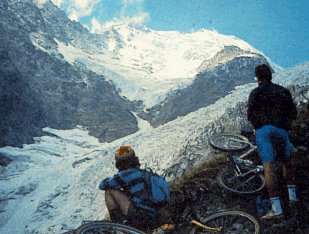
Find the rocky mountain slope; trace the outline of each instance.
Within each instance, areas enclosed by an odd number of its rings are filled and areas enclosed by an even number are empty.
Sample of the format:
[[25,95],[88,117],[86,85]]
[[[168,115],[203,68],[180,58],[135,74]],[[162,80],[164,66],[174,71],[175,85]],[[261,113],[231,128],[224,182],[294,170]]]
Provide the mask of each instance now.
[[[59,9],[49,2],[46,8],[39,8],[30,1],[4,1],[0,3],[1,30],[0,57],[1,61],[0,84],[1,132],[0,145],[22,145],[22,143],[31,142],[33,136],[42,134],[42,127],[48,126],[61,129],[68,129],[80,125],[88,128],[91,133],[105,142],[137,131],[137,121],[133,114],[129,111],[130,103],[119,95],[115,87],[102,76],[81,68],[75,67],[67,63],[60,55],[55,52],[57,45],[53,38],[60,38],[64,42],[69,41],[86,31],[81,25],[69,21]],[[43,50],[36,47],[32,41],[39,43]],[[116,127],[120,125],[124,126],[120,132]],[[75,31],[63,27],[75,28]],[[45,18],[46,14],[50,14],[49,18]],[[48,53],[46,48],[51,49]]]
[[[259,55],[244,51],[243,51],[237,47],[230,46],[225,48],[216,54],[215,58],[208,61],[206,66],[206,60],[202,65],[202,70],[197,74],[195,79],[191,84],[184,88],[173,91],[168,96],[163,102],[148,109],[139,115],[155,126],[162,124],[175,119],[179,116],[183,116],[202,107],[208,106],[227,94],[237,86],[252,82],[254,67],[258,64],[267,63],[266,59]],[[218,59],[220,62],[216,63]]]
[[[103,219],[106,212],[103,193],[97,187],[101,179],[116,172],[113,163],[114,150],[121,145],[132,145],[139,157],[142,165],[151,167],[160,174],[165,173],[167,179],[171,182],[182,176],[189,177],[188,173],[210,161],[217,161],[218,167],[207,165],[212,168],[204,176],[203,183],[210,178],[210,184],[191,183],[196,187],[190,187],[190,192],[199,194],[200,186],[208,191],[210,197],[204,201],[210,203],[208,214],[214,211],[216,205],[220,208],[231,208],[235,204],[235,209],[242,208],[237,201],[222,195],[219,190],[214,179],[223,155],[216,152],[209,147],[208,138],[212,134],[225,131],[240,132],[241,127],[246,125],[246,101],[250,91],[255,85],[251,84],[241,86],[225,97],[220,99],[210,106],[203,108],[158,127],[153,128],[143,120],[139,120],[139,131],[135,133],[109,143],[101,143],[81,128],[72,130],[58,130],[44,127],[44,136],[34,138],[35,144],[25,145],[21,148],[9,147],[0,148],[0,153],[2,157],[0,170],[0,231],[4,233],[62,233],[75,228],[81,224],[82,220],[98,220]],[[308,86],[308,63],[280,73],[275,76],[274,81],[283,84],[292,83],[291,89],[294,93],[300,86]],[[300,127],[301,134],[297,139],[303,139],[304,128]],[[301,167],[305,170],[307,164],[300,163]],[[212,197],[217,198],[212,206]],[[294,102],[300,103],[297,97]],[[254,203],[250,205],[254,208]],[[302,196],[307,197],[306,193]]]
[[[208,137],[217,132],[228,131],[239,132],[242,126],[247,124],[245,114],[247,97],[256,84],[252,83],[254,64],[268,61],[263,55],[246,43],[234,37],[221,35],[215,32],[204,30],[188,34],[177,32],[159,32],[139,26],[124,27],[120,25],[108,29],[102,34],[92,34],[78,23],[68,20],[64,13],[49,1],[15,0],[1,0],[0,5],[0,119],[0,232],[21,234],[40,233],[61,233],[76,228],[84,220],[102,220],[106,212],[103,195],[97,188],[100,180],[115,172],[113,161],[114,150],[123,144],[132,146],[137,153],[143,166],[149,166],[159,173],[166,173],[166,178],[171,182],[182,176],[190,178],[188,173],[210,161],[216,161],[219,166],[222,155],[212,151],[207,142]],[[222,195],[216,187],[214,179],[217,168],[208,164],[214,170],[202,175],[211,178],[208,185],[204,179],[200,181],[198,171],[194,180],[202,182],[187,190],[198,195],[201,188],[207,190],[211,197],[218,198],[209,207],[208,213],[214,211],[215,207],[226,208],[235,204],[237,208],[243,208],[237,199],[233,200],[229,195]],[[275,72],[275,82],[288,86],[293,90],[309,85],[309,64],[305,63],[292,69]],[[178,189],[187,189],[185,184]],[[302,133],[307,131],[300,127]]]
[[[231,36],[225,36],[213,31],[203,30],[192,33],[168,32],[154,31],[138,25],[117,25],[107,29],[101,34],[92,34],[79,23],[70,21],[65,14],[50,1],[16,0],[3,0],[0,4],[0,58],[1,62],[0,97],[1,118],[0,129],[1,133],[0,146],[11,145],[20,146],[24,143],[33,142],[31,137],[42,135],[42,127],[50,127],[60,129],[69,129],[79,125],[85,128],[102,142],[108,142],[138,131],[136,115],[150,122],[154,127],[213,103],[238,85],[252,82],[252,69],[257,63],[266,62],[266,58],[245,42]],[[179,109],[179,102],[193,104]]]

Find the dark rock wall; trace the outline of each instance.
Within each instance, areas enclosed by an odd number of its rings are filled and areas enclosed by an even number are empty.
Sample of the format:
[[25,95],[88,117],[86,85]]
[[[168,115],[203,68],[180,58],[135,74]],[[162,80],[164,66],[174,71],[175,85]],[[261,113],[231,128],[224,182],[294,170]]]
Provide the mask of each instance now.
[[[134,116],[130,111],[128,101],[120,97],[112,84],[106,81],[104,77],[84,69],[74,67],[63,60],[59,54],[47,53],[35,47],[31,40],[31,33],[39,31],[44,37],[43,46],[56,47],[52,32],[52,22],[45,22],[38,8],[29,2],[23,2],[11,3],[4,0],[0,4],[0,62],[0,115],[1,119],[0,126],[0,146],[10,145],[19,146],[23,144],[32,142],[32,137],[40,135],[43,127],[66,129],[72,128],[77,125],[82,125],[93,135],[97,137],[102,141],[110,141],[137,131],[137,122]],[[64,41],[70,38],[59,33],[60,26],[57,26],[57,34],[58,38],[62,36]],[[56,15],[61,13],[55,11]]]
[[212,68],[199,73],[193,83],[189,86],[183,89],[178,90],[170,95],[165,102],[160,105],[155,106],[146,112],[142,113],[141,116],[151,122],[152,126],[157,126],[175,119],[179,116],[183,116],[200,108],[208,106],[226,95],[237,86],[252,82],[254,81],[254,69],[257,64],[266,63],[268,62],[263,57],[259,56],[260,57],[237,57],[224,64],[220,64]]

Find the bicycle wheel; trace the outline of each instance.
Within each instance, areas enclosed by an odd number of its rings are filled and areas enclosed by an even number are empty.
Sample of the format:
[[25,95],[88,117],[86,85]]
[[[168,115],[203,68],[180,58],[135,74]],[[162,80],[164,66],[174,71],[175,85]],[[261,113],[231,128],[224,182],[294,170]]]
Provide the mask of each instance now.
[[87,222],[78,228],[75,232],[75,234],[145,234],[145,233],[134,228],[124,225],[110,222],[106,221],[90,221],[92,222]]
[[263,189],[265,185],[265,180],[263,175],[259,173],[257,173],[253,170],[250,172],[251,169],[244,169],[243,167],[242,171],[244,175],[237,175],[234,168],[232,167],[223,167],[219,172],[217,177],[217,181],[220,187],[221,187],[228,191],[239,195],[248,194],[253,194]]
[[209,137],[209,145],[215,149],[222,151],[238,151],[246,149],[248,146],[249,148],[249,140],[244,136],[238,134],[228,133],[219,133]]
[[197,234],[213,233],[236,234],[258,234],[260,230],[259,224],[257,220],[251,215],[247,213],[240,211],[224,211],[212,215],[202,220],[203,224],[210,227],[215,228],[220,228],[220,231],[210,231],[206,229],[201,228],[197,228],[194,233]]

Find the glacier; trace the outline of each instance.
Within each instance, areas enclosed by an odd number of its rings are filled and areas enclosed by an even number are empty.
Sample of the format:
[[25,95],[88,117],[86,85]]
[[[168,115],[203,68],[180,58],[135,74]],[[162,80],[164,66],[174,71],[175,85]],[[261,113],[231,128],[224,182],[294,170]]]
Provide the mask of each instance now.
[[[140,159],[142,166],[150,167],[160,174],[164,174],[170,182],[202,163],[220,157],[208,146],[207,138],[216,132],[227,131],[239,132],[242,125],[246,124],[245,109],[247,99],[250,92],[256,86],[255,82],[238,86],[226,95],[207,107],[203,107],[154,128],[148,121],[140,118],[137,112],[130,110],[138,123],[138,131],[107,143],[91,135],[87,128],[77,125],[72,129],[57,129],[49,127],[43,128],[43,136],[35,136],[33,144],[24,144],[21,148],[9,146],[0,148],[0,154],[12,160],[7,166],[0,166],[0,233],[43,233],[60,233],[76,228],[84,220],[102,220],[106,214],[103,192],[97,188],[100,180],[116,172],[113,163],[115,149],[122,145],[131,145]],[[27,36],[34,47],[48,57],[43,57],[43,62],[50,57],[79,68],[88,69],[106,79],[115,86],[122,96],[133,102],[142,101],[145,109],[162,102],[170,92],[188,87],[203,69],[217,67],[221,63],[230,61],[228,56],[221,61],[217,54],[227,46],[235,46],[241,49],[246,57],[265,56],[245,42],[232,36],[221,35],[217,32],[204,29],[190,33],[154,31],[148,28],[124,27],[120,25],[112,26],[100,35],[90,34],[86,30],[71,22],[63,21],[59,27],[54,26],[52,36],[43,31],[45,24],[50,25],[56,20],[62,21],[65,16],[50,6],[52,10],[44,8],[51,2],[44,0],[34,0],[40,10],[38,16],[48,18],[49,22],[44,22]],[[304,63],[293,68],[284,70],[275,65],[274,82],[287,86],[309,86],[309,63]],[[74,84],[82,83],[86,90],[91,82],[85,72]],[[22,2],[28,4],[33,0],[14,0],[0,3],[11,7]],[[121,131],[123,126],[117,126]],[[40,76],[34,79],[44,78]],[[67,32],[63,33],[64,28]]]
[[[238,87],[229,94],[212,105],[198,110],[156,128],[152,128],[143,120],[139,120],[139,130],[135,133],[108,143],[101,143],[94,137],[90,136],[86,130],[79,126],[71,130],[60,130],[49,128],[44,129],[45,135],[41,137],[36,137],[34,144],[25,145],[21,148],[9,147],[0,148],[0,153],[13,160],[7,167],[0,167],[1,172],[0,183],[0,233],[59,233],[76,228],[84,220],[98,220],[103,219],[106,213],[103,193],[97,188],[100,180],[116,172],[113,163],[115,149],[122,145],[131,145],[140,159],[142,166],[150,167],[161,174],[166,173],[169,181],[173,181],[176,177],[183,175],[185,171],[206,161],[221,156],[214,153],[207,143],[207,137],[216,132],[227,130],[237,132],[246,120],[240,103],[245,103],[250,92],[257,85],[253,83]],[[288,86],[292,85],[309,86],[309,64],[305,63],[294,68],[276,73],[274,77],[274,82]],[[234,110],[239,109],[231,122],[231,116],[224,117],[228,110]]]
[[[96,52],[89,52],[85,48],[81,48],[77,45],[72,43],[63,43],[56,39],[55,40],[58,46],[58,51],[70,64],[81,63],[98,74],[102,74],[110,80],[120,89],[120,93],[131,101],[142,101],[146,109],[151,107],[163,101],[168,93],[187,86],[195,79],[197,74],[203,70],[201,66],[205,61],[209,61],[219,52],[227,46],[235,46],[245,51],[251,52],[246,56],[250,56],[254,53],[260,55],[264,55],[245,42],[233,36],[228,36],[220,34],[214,31],[204,29],[191,33],[183,33],[175,31],[155,31],[145,27],[144,30],[136,29],[136,26],[117,25],[106,29],[102,34],[102,39],[105,44],[105,48],[98,48]],[[33,42],[36,47],[37,43]]]

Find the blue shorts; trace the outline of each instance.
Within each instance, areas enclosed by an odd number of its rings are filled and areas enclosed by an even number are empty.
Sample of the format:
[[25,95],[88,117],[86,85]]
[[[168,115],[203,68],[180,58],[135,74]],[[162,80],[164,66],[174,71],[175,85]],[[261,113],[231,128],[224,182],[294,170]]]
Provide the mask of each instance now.
[[288,132],[284,129],[271,125],[266,125],[256,130],[256,143],[258,151],[260,158],[263,163],[272,162],[274,161],[274,157],[275,151],[273,141],[274,138],[280,139],[284,142],[283,147],[284,147],[283,152],[286,160],[289,160],[293,149],[293,146],[290,141]]

